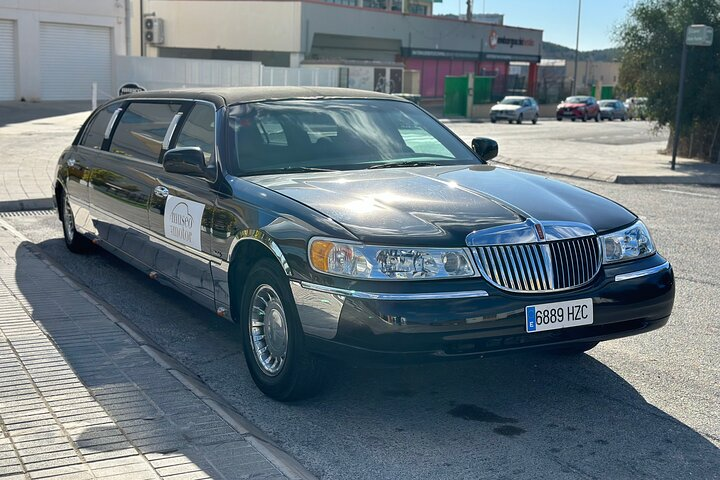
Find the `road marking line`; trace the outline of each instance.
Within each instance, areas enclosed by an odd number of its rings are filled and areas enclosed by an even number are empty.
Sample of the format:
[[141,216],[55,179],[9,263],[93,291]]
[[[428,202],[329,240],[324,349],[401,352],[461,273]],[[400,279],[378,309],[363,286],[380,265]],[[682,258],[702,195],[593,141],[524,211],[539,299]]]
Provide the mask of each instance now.
[[670,193],[674,193],[692,196],[703,197],[705,198],[718,199],[719,197],[715,195],[710,195],[692,192],[682,191],[683,190],[665,189],[661,189],[661,191],[662,191]]

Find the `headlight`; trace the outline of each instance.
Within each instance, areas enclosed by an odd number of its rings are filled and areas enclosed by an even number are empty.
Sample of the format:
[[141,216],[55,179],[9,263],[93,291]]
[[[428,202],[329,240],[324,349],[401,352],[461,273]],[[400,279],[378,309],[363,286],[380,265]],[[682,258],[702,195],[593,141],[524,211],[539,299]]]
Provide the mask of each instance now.
[[603,264],[611,263],[645,257],[655,253],[655,247],[649,232],[646,227],[641,221],[638,221],[630,227],[623,230],[600,236],[603,253]]
[[398,280],[472,277],[475,273],[470,258],[465,249],[445,249],[431,248],[372,246],[338,240],[318,238],[311,240],[308,252],[312,268],[321,273],[352,278],[385,280],[390,279]]

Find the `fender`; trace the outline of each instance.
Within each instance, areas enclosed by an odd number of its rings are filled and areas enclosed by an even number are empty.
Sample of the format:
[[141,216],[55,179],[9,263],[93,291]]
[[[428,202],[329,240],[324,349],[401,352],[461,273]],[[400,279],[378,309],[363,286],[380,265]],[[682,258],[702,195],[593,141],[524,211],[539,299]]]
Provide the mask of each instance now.
[[268,249],[278,261],[287,276],[291,278],[292,272],[283,252],[275,242],[272,237],[262,230],[252,229],[240,230],[236,235],[230,247],[230,251],[228,256],[231,264],[235,257],[238,248],[244,241],[253,241],[258,242]]

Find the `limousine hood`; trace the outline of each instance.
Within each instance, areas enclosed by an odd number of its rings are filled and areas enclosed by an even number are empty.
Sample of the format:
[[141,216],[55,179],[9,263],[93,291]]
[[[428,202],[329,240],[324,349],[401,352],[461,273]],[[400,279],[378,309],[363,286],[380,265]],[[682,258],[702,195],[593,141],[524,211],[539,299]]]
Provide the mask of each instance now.
[[342,225],[360,240],[367,243],[435,246],[464,245],[466,236],[472,231],[522,222],[529,216],[541,221],[570,221],[588,224],[598,232],[613,230],[633,222],[636,217],[617,203],[573,186],[538,176],[485,165],[463,166],[396,168],[322,173],[307,173],[245,177],[249,181],[284,195],[320,212]]

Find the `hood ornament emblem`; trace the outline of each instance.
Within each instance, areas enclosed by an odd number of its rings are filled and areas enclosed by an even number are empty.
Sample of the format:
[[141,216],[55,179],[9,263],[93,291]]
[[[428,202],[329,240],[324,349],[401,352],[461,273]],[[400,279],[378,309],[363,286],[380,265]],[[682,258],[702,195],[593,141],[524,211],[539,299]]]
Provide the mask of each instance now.
[[484,229],[471,232],[466,238],[466,245],[472,247],[495,245],[525,244],[550,242],[584,237],[595,236],[596,232],[591,226],[582,223],[563,221],[539,221],[533,218],[529,218],[523,222]]

